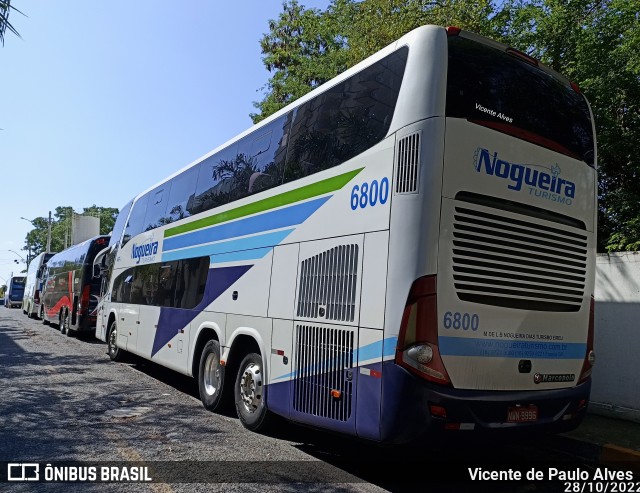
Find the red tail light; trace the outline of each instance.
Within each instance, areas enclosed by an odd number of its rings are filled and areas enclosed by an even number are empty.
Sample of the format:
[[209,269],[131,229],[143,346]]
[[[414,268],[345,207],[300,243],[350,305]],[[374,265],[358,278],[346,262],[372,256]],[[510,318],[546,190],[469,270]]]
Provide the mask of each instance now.
[[36,289],[34,295],[34,303],[39,304],[40,302],[40,294],[38,289]]
[[449,26],[445,28],[448,36],[458,36],[462,29],[458,27],[453,26]]
[[438,343],[438,327],[436,289],[436,276],[426,276],[416,280],[412,285],[402,319],[395,359],[396,363],[424,379],[443,385],[452,385],[440,355]]
[[588,330],[587,345],[585,357],[578,384],[586,380],[591,376],[592,370],[595,363],[594,342],[594,326],[595,304],[595,300],[592,294],[590,302],[590,310]]
[[90,286],[88,285],[84,287],[80,301],[79,313],[83,314],[84,315],[87,311],[89,306],[90,292]]

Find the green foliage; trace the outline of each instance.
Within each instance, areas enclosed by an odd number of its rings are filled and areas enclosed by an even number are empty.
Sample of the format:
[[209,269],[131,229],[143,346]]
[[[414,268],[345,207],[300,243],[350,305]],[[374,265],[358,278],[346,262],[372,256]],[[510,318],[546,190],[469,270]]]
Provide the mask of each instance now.
[[[51,252],[58,252],[64,250],[65,245],[69,246],[70,244],[73,209],[70,207],[57,207],[52,217],[51,234]],[[28,251],[30,250],[32,255],[36,255],[46,250],[48,231],[48,218],[42,217],[38,217],[32,221],[33,229],[27,233],[23,250]],[[107,234],[113,229],[118,213],[118,208],[107,208],[94,205],[83,209],[80,214],[98,217],[100,220],[100,234]]]
[[610,251],[640,249],[640,129],[640,0],[509,0],[502,2],[487,0],[333,0],[326,11],[307,9],[295,0],[285,0],[280,17],[269,22],[269,33],[265,34],[261,42],[265,66],[272,74],[265,88],[265,98],[255,104],[258,113],[251,115],[256,122],[272,114],[287,104],[387,45],[407,32],[423,24],[454,25],[506,43],[532,55],[578,84],[590,101],[595,118],[598,141],[599,179],[599,216],[598,249]]
[[421,25],[427,24],[456,25],[482,34],[491,35],[496,31],[495,22],[488,19],[497,13],[490,0],[445,0],[437,3],[423,0],[333,0],[326,11],[305,8],[295,0],[284,0],[283,10],[278,19],[269,21],[269,33],[264,35],[260,43],[264,55],[263,62],[272,75],[265,87],[266,94],[263,100],[254,104],[258,112],[251,115],[254,123],[258,122],[389,44],[404,34]]
[[640,0],[537,0],[532,2],[514,2],[508,6],[510,13],[506,41],[531,54],[577,83],[590,101],[595,118],[598,141],[599,182],[599,224],[598,247],[600,251],[634,250],[640,248],[640,162],[640,37]]

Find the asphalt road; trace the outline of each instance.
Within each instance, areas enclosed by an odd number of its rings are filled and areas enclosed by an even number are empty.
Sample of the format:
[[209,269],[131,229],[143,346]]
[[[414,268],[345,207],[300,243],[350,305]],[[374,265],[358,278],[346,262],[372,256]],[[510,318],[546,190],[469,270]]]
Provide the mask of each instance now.
[[106,345],[92,338],[79,339],[61,335],[55,326],[46,326],[23,315],[21,310],[0,307],[0,461],[62,464],[73,460],[82,465],[150,465],[156,481],[149,483],[0,483],[0,491],[147,491],[157,493],[208,491],[307,491],[327,493],[338,491],[473,491],[566,491],[562,482],[513,481],[470,483],[467,465],[506,470],[511,464],[548,466],[567,462],[571,468],[593,469],[589,449],[575,448],[575,441],[555,436],[499,437],[456,436],[400,448],[381,447],[282,422],[268,437],[245,430],[235,416],[209,413],[200,405],[194,380],[133,357],[126,363],[112,363],[106,354]]

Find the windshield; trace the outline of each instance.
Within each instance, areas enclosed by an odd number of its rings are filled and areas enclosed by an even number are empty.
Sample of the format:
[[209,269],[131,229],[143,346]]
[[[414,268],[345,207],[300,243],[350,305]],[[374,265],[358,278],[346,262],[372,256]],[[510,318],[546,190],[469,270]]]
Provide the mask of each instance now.
[[570,156],[594,166],[594,145],[591,118],[587,103],[583,96],[550,74],[529,63],[508,53],[484,44],[457,36],[448,37],[449,46],[446,115],[450,117],[464,118],[470,121],[517,137]]

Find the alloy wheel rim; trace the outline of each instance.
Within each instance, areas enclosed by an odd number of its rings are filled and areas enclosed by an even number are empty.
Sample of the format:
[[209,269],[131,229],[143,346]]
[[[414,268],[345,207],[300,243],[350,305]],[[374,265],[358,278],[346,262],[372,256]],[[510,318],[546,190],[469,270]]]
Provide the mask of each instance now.
[[259,407],[262,400],[262,379],[259,365],[251,362],[245,369],[242,375],[240,383],[240,392],[242,402],[246,410],[250,413],[255,412]]

